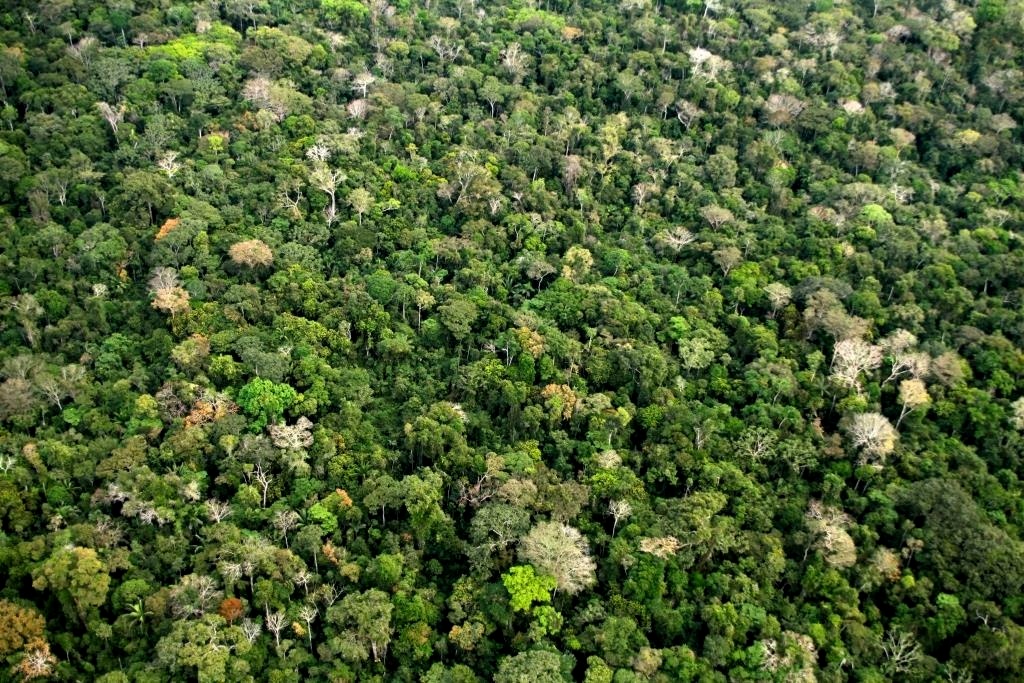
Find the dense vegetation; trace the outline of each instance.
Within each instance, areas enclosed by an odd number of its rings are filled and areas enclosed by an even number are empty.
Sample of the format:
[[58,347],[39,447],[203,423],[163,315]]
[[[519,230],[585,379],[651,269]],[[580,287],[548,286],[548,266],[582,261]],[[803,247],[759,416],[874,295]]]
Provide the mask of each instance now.
[[0,9],[0,672],[0,680],[516,682],[1018,680],[1024,675],[1024,513],[1020,479],[1024,449],[1024,144],[1024,4],[1018,0],[619,1],[329,0],[110,0],[11,0]]

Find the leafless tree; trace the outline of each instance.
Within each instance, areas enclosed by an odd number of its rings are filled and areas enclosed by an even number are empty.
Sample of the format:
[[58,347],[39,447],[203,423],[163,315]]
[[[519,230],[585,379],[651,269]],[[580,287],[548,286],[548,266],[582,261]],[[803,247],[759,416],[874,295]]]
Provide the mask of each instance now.
[[806,103],[794,96],[787,93],[777,93],[770,95],[764,106],[765,110],[766,118],[771,125],[784,125],[795,119],[806,107]]
[[215,523],[219,523],[231,515],[232,511],[230,504],[216,499],[211,498],[205,502],[206,513],[209,519]]
[[772,307],[769,317],[774,319],[779,310],[788,305],[792,296],[792,291],[790,287],[782,283],[775,282],[765,286],[763,291],[765,292]]
[[890,673],[906,673],[912,670],[916,664],[922,657],[921,648],[912,634],[890,628],[884,637],[880,639],[880,646],[887,661],[885,667]]
[[668,230],[662,231],[656,234],[654,239],[657,244],[676,253],[680,252],[687,246],[696,240],[696,236],[688,229],[682,226],[676,226]]
[[288,540],[288,533],[298,525],[300,518],[298,514],[293,510],[280,510],[275,515],[273,519],[274,526],[281,534],[285,542],[287,548],[289,547]]
[[853,566],[857,559],[856,545],[847,530],[852,521],[848,515],[836,508],[824,505],[820,501],[812,500],[805,518],[808,528],[813,534],[812,544],[817,546],[821,551],[825,562],[834,567],[845,568]]
[[366,98],[369,87],[377,80],[372,74],[367,71],[363,71],[354,78],[352,82],[352,89],[359,92],[361,98]]
[[681,122],[688,132],[692,125],[703,116],[703,111],[695,104],[687,100],[680,100],[675,103],[676,115],[677,119]]
[[62,399],[69,395],[66,385],[58,378],[46,373],[41,373],[35,377],[35,386],[44,396],[60,410],[62,410]]
[[763,428],[756,427],[747,430],[742,436],[738,444],[738,449],[749,458],[751,462],[758,462],[774,453],[778,438],[774,432]]
[[325,163],[331,157],[331,151],[325,144],[317,143],[309,148],[306,153],[307,158],[316,163]]
[[312,582],[314,577],[303,567],[298,570],[292,577],[292,581],[295,585],[300,586],[304,589],[304,592],[308,598],[309,591],[308,586]]
[[720,57],[701,47],[696,47],[688,50],[688,56],[693,69],[691,73],[693,77],[708,81],[716,81],[719,74],[730,69],[732,66],[731,62]]
[[728,245],[715,250],[712,255],[715,262],[723,272],[723,276],[727,277],[730,271],[742,262],[742,253],[736,246]]
[[320,600],[328,606],[332,606],[342,595],[341,591],[333,584],[322,584],[315,592],[315,598]]
[[318,612],[315,606],[311,605],[305,605],[300,610],[298,615],[307,624],[307,632],[309,639],[310,648],[312,648],[312,636],[311,625],[314,620],[318,616]]
[[266,76],[257,76],[248,80],[242,88],[242,98],[252,103],[260,109],[270,112],[276,121],[282,121],[288,115],[288,108],[279,93],[280,89],[276,87]]
[[298,419],[295,425],[290,426],[282,424],[269,427],[270,437],[275,446],[287,450],[299,450],[309,447],[313,442],[313,437],[311,430],[314,425],[307,417],[303,416]]
[[276,645],[280,648],[280,633],[285,627],[287,621],[285,613],[281,612],[270,613],[268,607],[265,620],[268,630],[274,633]]
[[448,39],[442,37],[438,35],[434,35],[429,39],[428,43],[438,56],[443,66],[445,62],[452,63],[457,59],[463,49],[462,46]]
[[273,481],[273,476],[264,468],[262,464],[257,464],[251,476],[260,486],[262,495],[261,502],[261,507],[266,507],[267,497],[270,485]]
[[241,563],[224,561],[218,564],[218,571],[228,584],[229,585],[241,579],[243,573]]
[[578,181],[582,174],[583,170],[582,159],[577,155],[572,154],[565,157],[563,165],[563,179],[567,189],[572,190],[576,188]]
[[336,198],[336,194],[337,186],[347,178],[343,171],[337,170],[332,171],[325,163],[317,163],[309,175],[309,180],[314,187],[328,195],[330,202],[329,206],[325,210],[325,214],[328,215],[328,225],[332,222],[337,213]]
[[841,340],[835,343],[832,364],[832,377],[845,386],[856,389],[859,394],[863,390],[859,378],[861,373],[876,369],[881,365],[883,358],[883,348],[855,338]]
[[501,51],[501,64],[513,77],[514,82],[518,82],[522,77],[525,72],[528,62],[529,56],[522,50],[522,46],[517,42],[513,42]]
[[534,527],[520,542],[520,556],[543,572],[556,578],[558,588],[572,595],[595,583],[596,565],[589,552],[587,541],[577,529],[557,522],[542,522]]
[[166,173],[169,178],[173,178],[178,173],[182,167],[181,164],[176,161],[177,157],[177,152],[173,151],[166,151],[157,162],[157,167],[165,173]]
[[863,450],[866,462],[871,458],[882,460],[895,449],[895,444],[898,436],[896,431],[888,420],[882,415],[878,413],[860,413],[852,417],[847,427],[847,431],[854,446]]
[[889,376],[883,381],[883,385],[896,380],[905,375],[915,378],[921,378],[927,375],[931,366],[931,359],[927,353],[904,350],[890,351],[892,359],[892,364]]
[[96,104],[102,116],[111,127],[115,135],[117,134],[119,125],[123,119],[126,108],[123,104],[115,107],[105,102],[100,102]]
[[178,618],[185,618],[204,614],[222,595],[213,579],[209,576],[196,574],[190,574],[183,577],[178,584],[171,588],[169,595],[172,613]]
[[149,283],[149,290],[154,293],[160,290],[174,288],[180,286],[177,270],[169,267],[159,267],[154,270]]
[[734,218],[733,212],[726,208],[714,205],[710,205],[701,208],[699,212],[712,228],[716,230],[727,223],[731,222]]
[[627,500],[617,500],[610,502],[607,513],[613,517],[613,523],[612,536],[614,537],[616,532],[617,526],[620,521],[629,517],[632,513],[632,506]]
[[648,197],[657,192],[659,188],[656,184],[647,182],[641,182],[633,186],[631,194],[634,202],[638,208],[642,208]]
[[241,628],[247,640],[250,644],[254,643],[261,633],[262,632],[262,628],[260,624],[252,619],[246,618],[241,622]]
[[354,118],[360,120],[364,119],[370,111],[370,101],[364,98],[358,98],[353,100],[346,106],[346,110],[349,115]]

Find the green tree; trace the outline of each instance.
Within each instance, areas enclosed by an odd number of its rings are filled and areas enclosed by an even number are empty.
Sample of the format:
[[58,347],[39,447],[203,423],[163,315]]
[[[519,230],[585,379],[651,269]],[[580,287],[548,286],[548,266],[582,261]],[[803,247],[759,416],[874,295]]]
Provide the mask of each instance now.
[[261,378],[253,378],[238,391],[237,400],[239,405],[252,420],[251,424],[252,430],[261,430],[270,423],[275,423],[283,417],[285,411],[299,400],[299,395],[292,387]]
[[33,586],[38,590],[50,590],[55,593],[69,616],[76,616],[84,622],[91,612],[105,603],[111,579],[106,566],[94,549],[71,546],[56,549],[33,575]]
[[530,650],[502,660],[494,677],[495,683],[563,683],[572,679],[563,672],[563,661],[561,656],[557,653],[545,650]]
[[502,575],[502,581],[510,596],[510,604],[513,610],[524,612],[529,611],[534,602],[549,602],[551,598],[550,592],[556,588],[557,582],[554,577],[535,574],[533,567],[528,565],[511,567],[508,572]]
[[333,627],[332,632],[328,637],[327,646],[330,652],[346,660],[356,662],[368,660],[371,656],[374,662],[380,662],[386,657],[387,651],[394,629],[392,621],[393,606],[386,593],[376,589],[371,589],[364,592],[347,595],[337,604],[328,608],[326,620]]

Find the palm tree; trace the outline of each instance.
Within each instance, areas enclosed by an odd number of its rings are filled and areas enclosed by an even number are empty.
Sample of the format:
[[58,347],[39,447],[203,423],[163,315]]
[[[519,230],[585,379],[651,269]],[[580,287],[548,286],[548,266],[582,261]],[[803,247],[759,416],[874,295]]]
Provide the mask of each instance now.
[[147,611],[141,598],[132,604],[124,614],[130,625],[129,632],[137,625],[140,629],[144,629],[147,616],[152,616],[152,612]]

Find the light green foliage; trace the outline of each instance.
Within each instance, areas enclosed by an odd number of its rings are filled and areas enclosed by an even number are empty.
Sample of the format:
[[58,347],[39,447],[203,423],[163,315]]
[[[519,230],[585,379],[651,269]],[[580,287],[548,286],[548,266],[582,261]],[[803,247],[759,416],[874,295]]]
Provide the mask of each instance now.
[[321,0],[320,6],[326,16],[336,22],[343,22],[363,20],[368,16],[369,12],[366,6],[357,0]]
[[508,572],[502,575],[502,581],[510,596],[510,605],[514,611],[529,611],[534,602],[549,602],[551,598],[550,592],[556,588],[557,583],[553,576],[537,575],[531,565],[511,567]]

